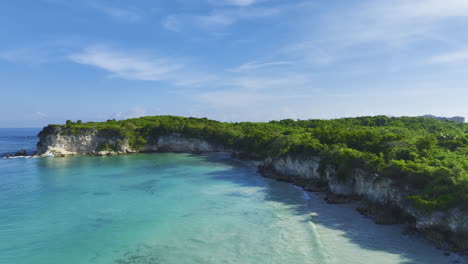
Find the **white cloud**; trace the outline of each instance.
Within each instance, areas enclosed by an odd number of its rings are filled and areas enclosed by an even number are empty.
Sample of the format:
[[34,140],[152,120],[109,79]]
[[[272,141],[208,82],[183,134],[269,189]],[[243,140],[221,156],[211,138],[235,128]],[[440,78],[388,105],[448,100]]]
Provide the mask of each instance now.
[[246,72],[255,70],[263,68],[268,68],[278,66],[285,66],[294,64],[290,61],[267,61],[257,60],[255,61],[251,61],[243,64],[236,68],[230,70],[230,71],[235,72]]
[[243,6],[248,6],[253,5],[257,3],[266,1],[268,0],[209,0],[210,3],[217,5],[224,5]]
[[444,54],[437,55],[432,57],[429,62],[436,63],[449,63],[464,62],[468,61],[468,50],[464,48],[464,50],[457,51]]
[[246,6],[254,4],[254,3],[258,1],[255,0],[229,0],[228,2],[234,5],[242,6]]
[[396,13],[387,14],[390,17],[394,16],[396,20],[407,19],[412,19],[416,18],[421,19],[437,19],[453,17],[464,17],[468,16],[468,2],[464,0],[447,0],[443,1],[437,0],[415,0],[405,1],[401,0],[395,4],[393,3],[388,5],[387,9]]
[[118,7],[114,5],[110,5],[110,2],[101,1],[97,0],[88,1],[86,0],[82,2],[89,7],[97,10],[117,20],[127,22],[134,23],[143,20],[144,14],[143,10],[133,7]]
[[266,8],[244,7],[246,8],[234,9],[221,9],[215,10],[206,15],[186,15],[188,14],[171,15],[167,16],[162,22],[162,26],[166,29],[172,31],[180,31],[184,28],[190,28],[196,27],[209,30],[225,28],[234,24],[242,20],[250,20],[268,17],[276,15],[280,13],[280,10],[275,8]]
[[[388,68],[413,67],[422,62],[427,63],[428,57],[433,57],[433,50],[428,43],[439,48],[460,42],[465,43],[461,34],[459,39],[453,35],[454,28],[468,20],[468,0],[411,0],[371,1],[339,5],[332,9],[327,5],[316,9],[318,14],[302,21],[297,27],[301,29],[300,34],[283,49],[287,61],[290,57],[301,60],[305,64],[318,67],[336,65],[343,66],[352,61],[352,67],[356,68],[367,63],[365,71],[369,70],[368,65],[376,66],[372,61],[384,64],[392,60],[404,60],[408,61]],[[463,52],[444,57],[437,57],[433,58],[434,62],[453,60],[459,60],[464,56]],[[308,10],[308,8],[300,6],[303,10]],[[417,50],[409,51],[418,46]],[[410,62],[409,55],[413,58]]]
[[[133,23],[141,21],[144,17],[144,10],[138,8],[127,6],[124,7],[120,6],[115,6],[117,1],[95,0],[43,0],[52,3],[62,5],[70,9],[83,8],[91,8],[96,10],[112,18],[120,21],[129,22]],[[152,12],[154,10],[148,10]]]
[[139,10],[130,8],[120,8],[109,6],[98,5],[94,5],[93,7],[101,11],[115,19],[123,21],[132,22],[138,22],[142,20],[143,16]]
[[156,57],[146,54],[136,54],[119,51],[107,47],[99,46],[94,46],[69,56],[70,60],[76,63],[93,66],[107,71],[120,78],[135,80],[146,80],[150,81],[165,80],[172,78],[174,72],[183,66],[165,58]]
[[434,37],[434,32],[440,31],[443,26],[442,22],[446,19],[468,17],[468,1],[462,0],[448,0],[444,1],[436,0],[398,0],[396,1],[380,1],[362,6],[356,10],[351,10],[343,16],[346,21],[338,21],[338,23],[344,23],[341,26],[342,31],[351,43],[367,42],[376,41],[388,42],[399,45]]
[[48,114],[38,111],[34,113],[36,114],[36,116],[41,119],[44,119],[49,117]]
[[267,17],[273,16],[279,14],[281,10],[274,8],[244,8],[246,9],[226,10],[214,10],[211,14],[203,16],[196,16],[194,20],[197,23],[201,26],[209,29],[222,27],[229,26],[241,20],[248,20]]

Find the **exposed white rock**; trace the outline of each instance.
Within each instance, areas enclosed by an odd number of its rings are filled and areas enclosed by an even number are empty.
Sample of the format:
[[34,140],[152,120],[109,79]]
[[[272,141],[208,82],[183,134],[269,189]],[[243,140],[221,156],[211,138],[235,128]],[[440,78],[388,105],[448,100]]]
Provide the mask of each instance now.
[[[38,146],[38,154],[42,156],[46,156],[51,154],[55,156],[85,155],[102,155],[132,152],[128,144],[128,140],[122,140],[99,136],[96,131],[89,131],[83,134],[64,135],[60,133],[52,134],[48,134],[42,137],[39,145]],[[116,145],[117,147],[116,151],[106,150],[99,151],[99,147],[104,143],[107,143],[111,145]]]
[[276,172],[286,175],[292,175],[309,179],[319,179],[320,177],[318,172],[319,162],[319,157],[312,157],[308,159],[297,159],[287,156],[282,158],[273,160],[271,159],[267,159],[264,161],[265,165],[272,166]]
[[211,144],[204,140],[192,138],[186,138],[176,134],[175,135],[163,136],[159,137],[156,148],[152,148],[154,149],[167,151],[180,152],[223,152],[226,150],[221,146],[216,146]]
[[[138,150],[133,150],[126,139],[111,138],[104,136],[100,136],[98,132],[92,130],[82,134],[70,134],[52,133],[41,137],[38,147],[38,155],[44,156],[52,154],[56,156],[87,155],[109,155],[129,153],[140,151],[150,151],[195,152],[222,152],[227,151],[221,146],[216,146],[204,140],[191,138],[185,138],[177,134],[159,137],[156,144],[149,144]],[[115,146],[115,150],[99,150],[100,146],[105,143]]]

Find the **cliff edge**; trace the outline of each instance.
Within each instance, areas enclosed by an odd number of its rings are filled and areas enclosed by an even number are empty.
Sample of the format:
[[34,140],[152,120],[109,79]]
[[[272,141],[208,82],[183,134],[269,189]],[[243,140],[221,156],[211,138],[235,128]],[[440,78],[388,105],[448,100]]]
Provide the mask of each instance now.
[[435,243],[438,247],[468,253],[468,213],[458,207],[435,210],[428,210],[416,207],[408,198],[414,191],[412,186],[402,181],[360,168],[351,168],[347,173],[347,177],[342,177],[336,166],[317,154],[304,154],[294,155],[290,154],[263,156],[225,145],[218,141],[208,139],[202,136],[199,138],[175,132],[163,131],[156,131],[147,138],[137,138],[103,129],[86,128],[74,129],[64,126],[47,126],[40,132],[37,148],[37,155],[42,156],[52,155],[57,157],[75,155],[115,155],[140,152],[185,152],[192,153],[215,152],[230,152],[235,156],[258,160],[260,164],[259,170],[264,176],[293,183],[300,186],[309,191],[319,191],[326,192],[329,203],[336,203],[345,202],[351,199],[360,200],[362,205],[357,209],[362,213],[373,217],[377,223],[384,224],[406,223],[415,232],[419,233]]

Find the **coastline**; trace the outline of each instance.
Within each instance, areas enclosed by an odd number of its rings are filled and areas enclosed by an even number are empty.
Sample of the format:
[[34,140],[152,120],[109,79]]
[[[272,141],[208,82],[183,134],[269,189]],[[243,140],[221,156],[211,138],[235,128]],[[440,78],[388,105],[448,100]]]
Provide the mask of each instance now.
[[[266,177],[291,183],[308,191],[325,193],[326,202],[333,204],[348,203],[352,201],[359,201],[361,205],[357,208],[358,212],[371,218],[378,224],[407,224],[405,233],[418,234],[433,242],[436,247],[453,252],[468,253],[468,216],[463,212],[457,210],[445,211],[438,211],[429,213],[414,207],[407,199],[407,190],[397,182],[374,173],[358,169],[353,170],[348,179],[344,180],[340,178],[333,166],[327,165],[323,171],[319,171],[320,156],[284,156],[259,159],[254,153],[245,153],[232,149],[228,149],[219,144],[213,144],[203,139],[186,137],[176,133],[157,137],[157,141],[143,145],[138,149],[132,149],[126,139],[121,139],[100,134],[96,131],[74,134],[61,134],[62,128],[43,130],[39,136],[38,151],[37,156],[41,157],[52,155],[56,157],[83,155],[94,156],[104,156],[123,155],[135,153],[150,153],[167,152],[199,154],[213,152],[229,153],[234,158],[246,161],[256,167],[258,172]],[[101,149],[103,142],[113,146],[112,149]]]
[[[314,196],[321,200],[329,206],[345,206],[353,209],[357,214],[370,219],[375,225],[396,225],[401,227],[401,234],[407,236],[424,239],[433,245],[435,249],[439,250],[443,254],[447,256],[453,255],[463,259],[468,256],[465,252],[449,247],[441,241],[433,240],[428,237],[422,232],[418,230],[409,222],[403,218],[398,218],[391,222],[378,220],[381,216],[378,212],[389,212],[387,207],[355,195],[354,196],[336,195],[329,190],[328,187],[319,182],[315,182],[305,181],[300,178],[283,175],[271,170],[264,168],[264,162],[246,159],[240,157],[230,152],[221,151],[205,152],[158,151],[150,152],[146,151],[142,152],[137,152],[117,153],[103,155],[101,154],[80,154],[52,156],[45,156],[48,157],[61,158],[85,156],[93,157],[114,156],[119,156],[145,154],[179,153],[183,153],[195,155],[220,155],[240,163],[246,166],[253,171],[259,176],[290,184],[295,188],[301,190],[305,198],[309,199]],[[43,158],[36,155],[34,158]],[[388,217],[387,213],[384,217]],[[365,212],[362,210],[368,210]]]

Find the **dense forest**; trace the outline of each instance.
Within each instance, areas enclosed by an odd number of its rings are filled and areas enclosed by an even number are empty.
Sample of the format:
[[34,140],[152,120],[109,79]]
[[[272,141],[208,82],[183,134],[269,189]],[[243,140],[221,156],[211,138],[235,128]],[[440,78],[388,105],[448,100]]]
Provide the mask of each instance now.
[[[384,116],[349,118],[330,120],[293,120],[289,119],[264,123],[241,122],[237,123],[228,123],[215,121],[204,118],[188,118],[172,116],[155,116],[116,121],[82,123],[69,121],[64,125],[66,133],[80,133],[90,129],[97,129],[100,133],[115,138],[127,138],[134,149],[138,149],[148,143],[154,142],[158,136],[179,133],[183,136],[204,139],[210,142],[243,152],[251,158],[276,157],[284,155],[304,155],[321,156],[321,165],[319,171],[324,171],[325,166],[334,166],[340,178],[345,179],[356,167],[377,173],[383,177],[389,177],[402,184],[411,187],[413,194],[408,197],[416,206],[428,210],[445,209],[457,206],[468,211],[468,124],[424,118],[404,117],[397,118]],[[112,145],[104,144],[102,148],[112,149]]]

